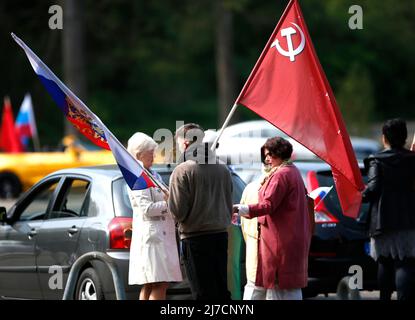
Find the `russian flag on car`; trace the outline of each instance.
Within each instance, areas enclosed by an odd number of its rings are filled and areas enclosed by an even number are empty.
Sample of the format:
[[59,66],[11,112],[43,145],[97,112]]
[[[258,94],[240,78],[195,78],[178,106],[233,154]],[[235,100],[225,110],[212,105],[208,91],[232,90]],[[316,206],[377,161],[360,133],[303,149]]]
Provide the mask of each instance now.
[[315,208],[320,204],[320,203],[328,194],[331,190],[332,190],[333,186],[329,187],[319,187],[315,189],[308,194],[313,200],[314,198]]
[[47,90],[69,121],[73,124],[75,128],[96,145],[106,149],[111,150],[122,173],[129,187],[133,190],[140,190],[155,186],[155,184],[137,160],[131,156],[129,152],[124,147],[95,114],[74,94],[55,75],[22,40],[12,33],[12,37],[22,48],[25,52],[34,70]]

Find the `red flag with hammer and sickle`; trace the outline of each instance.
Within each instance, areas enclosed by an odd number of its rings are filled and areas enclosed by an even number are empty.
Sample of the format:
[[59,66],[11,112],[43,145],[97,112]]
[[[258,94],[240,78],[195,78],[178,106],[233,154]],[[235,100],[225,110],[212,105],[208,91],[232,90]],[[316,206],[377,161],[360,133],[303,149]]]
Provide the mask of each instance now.
[[235,102],[249,108],[303,145],[331,166],[336,187],[342,209],[344,214],[351,217],[357,217],[361,203],[361,191],[364,187],[361,175],[347,131],[333,93],[318,59],[297,0],[291,0],[271,36],[240,94]]

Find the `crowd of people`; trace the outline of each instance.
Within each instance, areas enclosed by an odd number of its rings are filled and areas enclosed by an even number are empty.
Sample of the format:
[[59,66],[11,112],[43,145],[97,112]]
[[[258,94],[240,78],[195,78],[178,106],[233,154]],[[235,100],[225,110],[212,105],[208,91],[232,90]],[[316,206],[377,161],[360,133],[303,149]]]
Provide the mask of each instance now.
[[[171,176],[168,191],[157,187],[129,192],[133,213],[133,231],[130,255],[129,284],[141,284],[140,300],[166,299],[166,291],[170,283],[183,280],[180,265],[180,259],[184,264],[193,298],[197,300],[228,300],[232,299],[257,300],[302,300],[302,288],[307,287],[308,275],[308,259],[313,223],[310,214],[306,188],[299,171],[290,160],[293,151],[292,146],[286,139],[279,137],[269,138],[260,150],[263,162],[262,178],[247,185],[238,204],[231,203],[233,189],[231,175],[226,165],[216,162],[214,151],[202,145],[204,131],[198,124],[188,123],[177,129],[175,140],[181,156]],[[370,202],[370,211],[367,227],[371,240],[371,256],[378,262],[378,277],[381,299],[389,299],[396,288],[398,299],[415,300],[415,152],[403,148],[407,139],[406,123],[400,119],[387,120],[383,127],[382,134],[385,149],[365,160],[365,165],[368,172],[368,183],[362,195],[364,201]],[[228,246],[228,240],[232,218],[239,219],[246,246],[246,271],[247,281],[242,296],[237,293],[230,294],[228,282],[228,249],[239,250]],[[151,171],[157,144],[150,136],[137,132],[128,140],[128,151],[157,179],[162,180],[156,172]],[[176,226],[180,237],[179,247],[176,241]]]

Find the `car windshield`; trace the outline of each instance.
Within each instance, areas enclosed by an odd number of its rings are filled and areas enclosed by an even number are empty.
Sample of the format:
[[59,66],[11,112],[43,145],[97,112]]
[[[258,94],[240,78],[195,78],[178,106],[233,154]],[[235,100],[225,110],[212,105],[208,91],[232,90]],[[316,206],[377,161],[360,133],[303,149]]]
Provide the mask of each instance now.
[[[132,210],[128,195],[128,187],[124,179],[120,178],[113,182],[113,191],[114,207],[116,216],[132,217]],[[241,178],[235,173],[231,172],[232,179],[233,183],[233,203],[239,203],[244,189],[245,188],[245,184]],[[164,183],[168,185],[171,171],[164,171],[159,173],[162,178]]]

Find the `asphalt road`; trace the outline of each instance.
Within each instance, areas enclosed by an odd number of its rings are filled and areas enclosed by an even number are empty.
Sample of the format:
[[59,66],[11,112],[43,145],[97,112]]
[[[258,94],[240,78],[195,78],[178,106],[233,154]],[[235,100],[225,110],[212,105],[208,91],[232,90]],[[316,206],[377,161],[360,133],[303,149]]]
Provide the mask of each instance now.
[[[360,291],[360,299],[363,300],[378,300],[379,298],[379,291]],[[333,293],[334,294],[330,294],[326,297],[325,295],[321,294],[316,297],[308,299],[306,300],[338,300],[337,295]],[[392,300],[396,300],[396,293],[394,293],[392,297]]]

